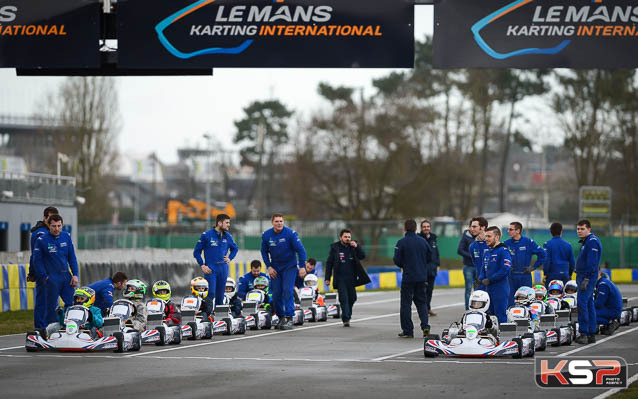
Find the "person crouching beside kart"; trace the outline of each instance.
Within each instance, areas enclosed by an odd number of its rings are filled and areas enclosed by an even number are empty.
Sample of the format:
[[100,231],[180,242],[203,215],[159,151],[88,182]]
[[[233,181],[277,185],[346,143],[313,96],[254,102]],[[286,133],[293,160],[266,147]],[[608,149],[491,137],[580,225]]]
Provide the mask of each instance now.
[[192,296],[199,298],[201,303],[199,309],[199,313],[202,317],[203,320],[207,320],[212,321],[211,316],[213,312],[213,303],[205,300],[207,298],[209,291],[209,286],[208,282],[205,278],[201,277],[197,277],[191,280],[191,292]]
[[235,280],[228,276],[225,287],[224,300],[224,304],[229,305],[233,318],[241,316],[242,307],[242,303],[240,299],[237,294],[237,290]]
[[551,305],[555,310],[559,310],[570,309],[569,304],[563,300],[563,295],[564,285],[561,280],[552,280],[548,286],[548,296],[547,303]]
[[601,334],[610,335],[620,326],[619,320],[623,306],[622,296],[617,286],[610,280],[604,272],[600,271],[596,287],[594,304],[596,312],[597,325],[601,326],[600,329]]
[[165,303],[164,318],[165,325],[171,326],[180,325],[182,317],[179,309],[171,300],[171,288],[169,283],[163,280],[159,280],[153,284],[152,291],[154,298],[162,299]]
[[146,284],[140,280],[134,279],[132,280],[128,280],[124,290],[123,297],[130,300],[134,304],[135,308],[132,313],[130,321],[134,329],[140,332],[144,332],[146,330],[147,316],[147,309],[144,301],[147,288]]
[[[91,288],[87,286],[76,288],[73,298],[73,305],[81,305],[89,309],[87,324],[78,327],[82,329],[90,330],[92,338],[101,337],[99,330],[103,325],[102,311],[98,307],[94,306],[95,298],[95,291]],[[50,324],[47,328],[47,336],[51,336],[51,333],[56,332],[65,327],[64,320],[66,311],[70,305],[66,305],[63,312],[61,308],[58,314],[58,322]]]

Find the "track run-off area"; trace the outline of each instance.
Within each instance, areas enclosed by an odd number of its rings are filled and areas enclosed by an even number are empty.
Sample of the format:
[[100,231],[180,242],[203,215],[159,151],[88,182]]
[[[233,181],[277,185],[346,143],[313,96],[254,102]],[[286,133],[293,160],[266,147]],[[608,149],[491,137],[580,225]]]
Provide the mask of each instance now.
[[[446,358],[425,359],[423,355],[423,340],[417,315],[414,311],[415,339],[399,339],[399,291],[360,292],[349,328],[343,327],[340,320],[330,319],[326,322],[308,323],[288,331],[269,330],[247,331],[246,335],[223,336],[215,335],[212,340],[187,341],[175,346],[144,345],[140,352],[57,353],[49,352],[27,353],[24,348],[25,334],[0,336],[0,381],[3,397],[121,397],[152,398],[175,397],[193,398],[228,397],[298,398],[303,395],[325,398],[348,397],[357,398],[492,397],[536,398],[544,393],[552,393],[564,398],[591,398],[614,393],[604,389],[541,389],[534,383],[534,360],[505,358],[470,359]],[[597,336],[596,344],[549,347],[538,356],[621,356],[627,361],[630,381],[638,379],[638,323],[616,330],[613,336]],[[430,318],[431,332],[438,334],[452,322],[460,319],[464,308],[463,289],[434,289],[432,308],[438,315]],[[638,305],[638,285],[619,285],[621,292],[630,299],[629,305]]]

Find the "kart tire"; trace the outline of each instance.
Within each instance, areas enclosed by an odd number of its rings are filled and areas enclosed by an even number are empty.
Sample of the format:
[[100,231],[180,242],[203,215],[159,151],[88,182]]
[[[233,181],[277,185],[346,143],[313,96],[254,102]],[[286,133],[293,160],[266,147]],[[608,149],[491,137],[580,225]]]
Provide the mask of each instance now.
[[313,307],[314,308],[310,308],[311,314],[311,319],[308,321],[312,322],[316,322],[317,320],[317,310]]
[[131,350],[136,352],[141,350],[142,344],[141,333],[136,333],[135,336]]
[[182,338],[182,331],[180,326],[179,325],[177,326],[172,328],[174,329],[173,336],[173,340],[171,343],[171,344],[176,345],[181,344]]
[[187,323],[187,324],[191,329],[192,333],[188,340],[196,340],[197,324],[195,321],[192,321]]
[[164,346],[166,343],[166,329],[164,326],[160,326],[156,328],[160,336],[160,337],[159,341],[154,344],[157,346]]
[[259,328],[259,318],[258,313],[254,313],[250,315],[255,319],[255,325],[248,328],[251,330],[258,330]]
[[272,325],[272,314],[268,313],[267,313],[265,317],[265,322],[264,329],[271,329]]
[[545,334],[544,332],[543,337],[541,340],[541,345],[538,349],[538,351],[545,351],[547,347],[547,343],[546,332]]
[[570,334],[569,332],[567,340],[564,344],[568,346],[572,344],[573,339],[571,331],[571,330],[570,328]]
[[335,304],[337,310],[336,314],[332,316],[334,318],[332,319],[337,319],[341,318],[341,311],[340,306],[339,304]]
[[512,355],[512,357],[518,359],[522,358],[523,343],[521,338],[513,338],[512,341],[516,343],[518,348],[517,349],[517,353]]
[[325,322],[328,320],[327,311],[327,307],[323,306],[322,309],[323,307],[323,314],[324,316],[318,321]]
[[561,342],[561,335],[560,328],[554,328],[550,330],[556,332],[557,338],[556,342],[552,343],[551,346],[553,347],[557,347],[561,345],[560,340]]
[[224,318],[223,321],[226,322],[226,331],[222,334],[225,335],[231,335],[232,333],[232,323],[230,318]]
[[[36,352],[37,350],[37,348],[24,345],[27,352]],[[39,335],[37,331],[30,331],[26,333],[27,338],[30,335]]]
[[424,350],[424,357],[427,358],[434,358],[438,356],[438,354],[437,353],[429,352]]
[[114,352],[119,353],[123,353],[124,351],[124,335],[123,333],[118,331],[119,332],[114,332],[113,335],[117,340],[117,349],[114,350]]
[[531,350],[529,354],[526,356],[530,357],[534,357],[535,355],[535,338],[532,338],[531,346]]
[[36,328],[35,331],[36,332],[44,339],[47,339],[47,332],[45,328]]
[[212,323],[207,323],[205,329],[205,333],[203,337],[203,339],[212,339],[213,337],[213,327]]

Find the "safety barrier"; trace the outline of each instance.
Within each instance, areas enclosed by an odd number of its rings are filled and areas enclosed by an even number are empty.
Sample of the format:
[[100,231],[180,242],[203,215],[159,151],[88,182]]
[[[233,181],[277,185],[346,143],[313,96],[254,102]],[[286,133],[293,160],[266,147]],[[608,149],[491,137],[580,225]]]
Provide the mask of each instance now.
[[[188,288],[190,280],[197,275],[202,275],[192,263],[174,264],[144,264],[93,263],[80,265],[80,282],[85,285],[102,279],[118,270],[124,271],[132,278],[139,278],[151,285],[153,281],[164,279],[170,282],[175,296],[182,296],[188,293]],[[0,308],[2,312],[17,310],[33,309],[35,284],[25,280],[28,269],[28,264],[3,264],[0,282]],[[381,289],[394,289],[401,286],[402,272],[397,272],[369,273],[371,282],[364,286],[357,287],[357,291]],[[464,279],[462,270],[439,270],[435,280],[435,287],[464,287]],[[611,269],[611,279],[616,283],[625,283],[638,282],[638,269]],[[239,277],[250,271],[250,264],[246,262],[230,262],[229,274],[237,281]],[[542,283],[543,276],[542,271],[535,271],[532,276],[535,283]],[[322,292],[325,288],[323,278],[319,278],[319,287]],[[318,275],[322,277],[321,262],[317,262]],[[262,271],[266,268],[262,265]]]

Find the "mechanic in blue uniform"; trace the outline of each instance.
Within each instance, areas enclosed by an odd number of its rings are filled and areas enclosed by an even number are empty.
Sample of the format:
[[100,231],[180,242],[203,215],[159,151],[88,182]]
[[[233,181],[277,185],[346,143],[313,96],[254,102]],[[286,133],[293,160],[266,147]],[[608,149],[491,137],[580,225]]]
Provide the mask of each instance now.
[[62,231],[63,221],[62,217],[56,213],[49,217],[49,231],[41,235],[36,241],[33,253],[33,259],[35,267],[36,277],[46,282],[46,325],[57,322],[56,307],[60,296],[66,306],[73,303],[74,288],[78,286],[78,264],[70,234]]
[[[513,305],[514,301],[513,294],[522,286],[533,287],[531,272],[544,264],[545,260],[545,251],[533,240],[522,235],[523,225],[519,222],[511,222],[507,233],[512,237],[503,243],[509,248],[512,259],[512,270],[510,276],[510,291],[509,306]],[[533,255],[538,256],[533,266],[529,266]]]
[[108,315],[111,305],[113,304],[114,290],[120,290],[124,288],[128,281],[128,277],[122,272],[118,271],[111,277],[93,283],[88,286],[95,291],[95,306],[99,308],[104,316]]
[[[226,281],[229,274],[229,264],[234,258],[238,251],[238,247],[228,231],[230,227],[230,217],[225,214],[217,215],[214,228],[203,233],[195,246],[193,254],[209,284],[209,295],[204,299],[210,303],[223,304]],[[205,261],[200,257],[203,249]]]
[[295,280],[295,287],[299,288],[299,289],[304,287],[304,279],[306,275],[311,274],[316,275],[316,259],[312,258],[308,258],[306,262],[304,267],[300,267],[297,276]]
[[46,317],[46,313],[47,309],[46,304],[46,282],[42,277],[37,279],[33,257],[33,250],[35,247],[36,240],[44,234],[48,232],[48,219],[51,214],[59,214],[57,208],[51,206],[44,209],[44,217],[42,221],[38,221],[35,226],[31,229],[30,246],[32,252],[30,257],[27,281],[35,282],[34,321],[35,328],[47,328]]
[[481,273],[481,269],[485,268],[483,260],[484,254],[489,248],[485,240],[485,230],[488,226],[488,221],[484,218],[480,217],[478,222],[479,224],[479,231],[476,237],[475,236],[475,241],[470,244],[469,251],[471,253],[475,269],[476,269],[476,278],[474,284],[475,290],[479,290],[486,291],[486,287],[485,287],[480,283],[480,279],[478,277]]
[[508,248],[502,243],[500,243],[501,232],[499,228],[495,226],[491,226],[486,230],[485,241],[489,248],[484,254],[483,261],[484,265],[480,272],[479,278],[482,285],[485,287],[490,299],[490,313],[498,318],[499,323],[507,322],[507,317],[506,312],[509,305],[510,290],[509,277],[511,271],[512,259]]
[[428,266],[431,261],[431,249],[426,240],[416,234],[416,220],[405,220],[404,227],[405,236],[397,242],[394,252],[393,261],[395,265],[402,269],[402,278],[400,292],[400,321],[402,332],[397,335],[401,338],[414,338],[411,306],[414,302],[421,324],[420,324],[424,337],[428,335],[430,330],[427,305],[426,290],[428,275]]
[[543,247],[546,253],[546,259],[543,268],[545,282],[546,286],[553,280],[560,280],[565,284],[570,280],[575,267],[575,263],[572,246],[566,241],[561,238],[563,227],[561,223],[555,222],[550,225],[550,231],[552,235],[552,239],[544,243]]
[[440,258],[437,240],[437,236],[431,232],[431,223],[428,219],[421,222],[421,232],[417,234],[426,240],[431,250],[431,261],[428,265],[428,277],[426,291],[426,300],[429,316],[436,316],[437,314],[431,310],[431,301],[436,278],[440,264]]
[[623,304],[621,292],[615,284],[609,279],[605,273],[601,270],[598,276],[598,281],[596,286],[595,303],[597,325],[603,325],[600,332],[610,336],[619,326],[619,319],[621,315]]
[[465,309],[469,310],[469,300],[474,282],[477,278],[476,269],[469,248],[471,244],[479,233],[482,225],[483,229],[487,228],[487,221],[481,217],[475,217],[470,220],[469,229],[463,232],[462,237],[458,245],[457,253],[463,257],[463,272],[465,283]]
[[261,261],[257,260],[252,260],[250,266],[250,271],[241,277],[240,278],[238,284],[238,291],[237,293],[240,299],[245,300],[247,293],[253,289],[253,284],[255,279],[260,276],[268,278],[268,275],[262,272],[261,271],[262,265]]
[[576,339],[576,342],[582,344],[595,343],[596,321],[596,312],[594,298],[594,291],[596,286],[599,267],[602,254],[602,246],[598,237],[591,233],[591,224],[589,220],[584,219],[577,222],[577,234],[580,239],[581,246],[576,265],[576,283],[579,288],[577,296],[579,329],[581,336]]
[[298,273],[298,267],[304,267],[306,259],[306,252],[296,232],[284,226],[284,219],[282,214],[276,213],[271,218],[273,228],[266,230],[262,235],[261,252],[263,260],[267,267],[268,273],[271,278],[271,286],[275,311],[280,319],[276,328],[289,330],[293,328],[292,318],[295,310],[294,297],[293,293],[295,280]]

